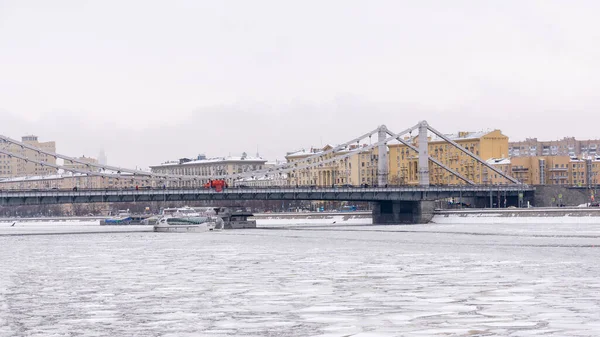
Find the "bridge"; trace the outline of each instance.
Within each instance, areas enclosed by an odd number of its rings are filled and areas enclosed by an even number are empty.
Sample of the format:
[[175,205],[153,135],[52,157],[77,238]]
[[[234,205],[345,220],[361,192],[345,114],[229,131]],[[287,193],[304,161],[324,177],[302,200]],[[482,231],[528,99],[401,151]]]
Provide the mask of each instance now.
[[[172,183],[168,189],[132,190],[95,190],[61,191],[57,190],[41,191],[0,191],[0,206],[72,203],[217,200],[317,200],[362,201],[374,203],[374,223],[425,223],[433,209],[433,201],[451,197],[489,200],[490,205],[500,205],[503,199],[506,205],[520,205],[523,201],[532,199],[534,189],[521,183],[514,178],[490,164],[429,125],[425,120],[417,124],[397,134],[382,125],[371,131],[332,148],[308,156],[299,160],[264,169],[228,174],[205,176],[194,174],[166,174],[86,162],[79,159],[41,149],[0,135],[0,154],[35,164],[91,177],[113,178],[152,182],[154,186],[162,186],[166,182]],[[373,149],[377,151],[377,187],[364,188],[350,187],[335,187],[333,183],[318,187],[292,186],[249,189],[243,188],[228,188],[222,191],[198,188],[203,183],[212,179],[224,179],[232,183],[249,177],[294,174],[312,168],[320,168],[335,164],[350,157]],[[428,153],[429,133],[433,133],[469,160],[505,179],[505,185],[480,185]],[[388,146],[389,142],[399,142],[418,155],[415,170],[418,174],[418,186],[402,186],[388,187]],[[461,184],[450,186],[430,186],[430,166],[441,169],[458,178]],[[84,169],[47,162],[25,156],[9,149],[9,145],[68,162],[80,164]],[[352,144],[359,144],[369,138],[369,144],[351,147]],[[195,188],[171,188],[187,184]],[[376,142],[370,142],[372,136],[378,137]],[[412,131],[417,131],[419,135],[413,136]]]
[[504,199],[510,205],[518,205],[520,199],[533,197],[534,188],[521,185],[497,185],[499,186],[425,187],[382,187],[360,188],[308,188],[304,187],[292,188],[227,188],[218,192],[213,189],[162,189],[140,190],[88,190],[66,191],[8,191],[0,192],[0,207],[27,205],[67,204],[86,203],[141,202],[192,201],[204,200],[208,201],[265,200],[302,200],[371,202],[375,204],[374,211],[374,223],[398,223],[405,222],[416,223],[427,222],[433,212],[433,201],[448,198],[466,198],[490,201],[490,205],[500,205]]

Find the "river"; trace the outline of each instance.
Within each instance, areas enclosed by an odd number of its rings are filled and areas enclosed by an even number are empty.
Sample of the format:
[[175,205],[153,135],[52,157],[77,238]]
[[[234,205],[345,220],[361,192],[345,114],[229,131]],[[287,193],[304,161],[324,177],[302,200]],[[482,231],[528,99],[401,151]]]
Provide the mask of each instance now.
[[182,234],[146,232],[147,227],[124,226],[116,229],[134,231],[103,233],[116,228],[81,222],[0,224],[0,336],[355,336],[597,336],[600,332],[600,224],[524,224],[488,225],[466,224],[398,226],[344,225],[276,226],[258,229]]

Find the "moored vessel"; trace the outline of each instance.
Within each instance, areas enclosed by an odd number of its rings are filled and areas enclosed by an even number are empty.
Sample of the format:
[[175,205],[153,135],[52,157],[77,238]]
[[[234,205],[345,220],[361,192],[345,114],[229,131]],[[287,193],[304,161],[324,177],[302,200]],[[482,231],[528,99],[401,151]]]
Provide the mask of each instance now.
[[104,219],[100,221],[100,225],[127,225],[131,224],[132,220],[132,218],[129,213],[127,209],[127,211],[123,210],[119,210],[119,212],[117,216],[106,219]]
[[154,226],[154,232],[205,232],[223,228],[223,220],[215,215],[217,214],[211,208],[204,212],[200,212],[190,207],[181,207],[183,208],[171,209],[165,209],[162,215]]

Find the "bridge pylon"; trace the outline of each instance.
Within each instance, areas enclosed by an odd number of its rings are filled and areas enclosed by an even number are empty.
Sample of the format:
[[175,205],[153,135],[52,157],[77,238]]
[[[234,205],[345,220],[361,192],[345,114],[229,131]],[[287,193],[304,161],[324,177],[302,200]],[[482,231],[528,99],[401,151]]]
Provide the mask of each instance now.
[[388,133],[388,129],[385,125],[381,125],[378,129],[378,143],[380,143],[378,146],[378,159],[377,178],[378,186],[382,187],[388,185],[388,172],[389,168],[388,163],[388,148],[385,142]]
[[429,127],[427,121],[421,121],[418,128],[419,132],[418,137],[418,147],[419,151],[418,156],[418,169],[419,185],[425,187],[430,185],[429,174],[429,165],[428,142],[428,129]]

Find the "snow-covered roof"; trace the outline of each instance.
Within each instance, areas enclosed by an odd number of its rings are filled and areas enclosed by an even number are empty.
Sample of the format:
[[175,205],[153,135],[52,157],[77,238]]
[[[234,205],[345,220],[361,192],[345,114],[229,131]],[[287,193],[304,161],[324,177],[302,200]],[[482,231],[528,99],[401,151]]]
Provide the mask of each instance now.
[[243,162],[249,162],[266,163],[267,161],[266,159],[259,157],[254,157],[246,156],[248,157],[234,156],[230,156],[226,157],[220,157],[204,159],[197,160],[193,160],[180,164],[179,161],[172,161],[166,162],[156,166],[150,166],[153,167],[166,166],[189,165],[213,164],[218,163]]
[[302,149],[302,150],[291,152],[286,155],[286,158],[303,157],[309,155],[318,154],[316,153],[324,152],[321,150],[316,151],[314,152],[305,150],[307,149]]
[[570,157],[570,162],[582,162],[587,160],[596,161],[600,161],[600,156],[593,156],[587,155],[583,155],[580,157],[576,157],[574,156]]
[[[477,139],[481,138],[496,130],[481,130],[483,131],[471,132],[463,132],[456,134],[444,134],[444,136],[454,141]],[[444,141],[442,138],[436,137],[431,140],[431,142]]]
[[485,161],[491,165],[507,165],[511,163],[511,160],[508,158],[491,158]]
[[267,176],[251,177],[241,178],[235,181],[268,181],[279,180],[283,180],[287,179],[287,174],[283,174],[279,175],[273,175]]
[[[327,145],[322,148],[312,148],[309,150],[303,149],[298,151],[290,152],[284,157],[288,158],[307,157],[307,156],[319,154],[326,151],[323,149],[328,149],[337,147],[338,145],[333,146],[331,145]],[[359,148],[355,146],[357,145],[353,145],[349,147],[347,146],[335,152],[337,154],[342,154],[358,150]]]

